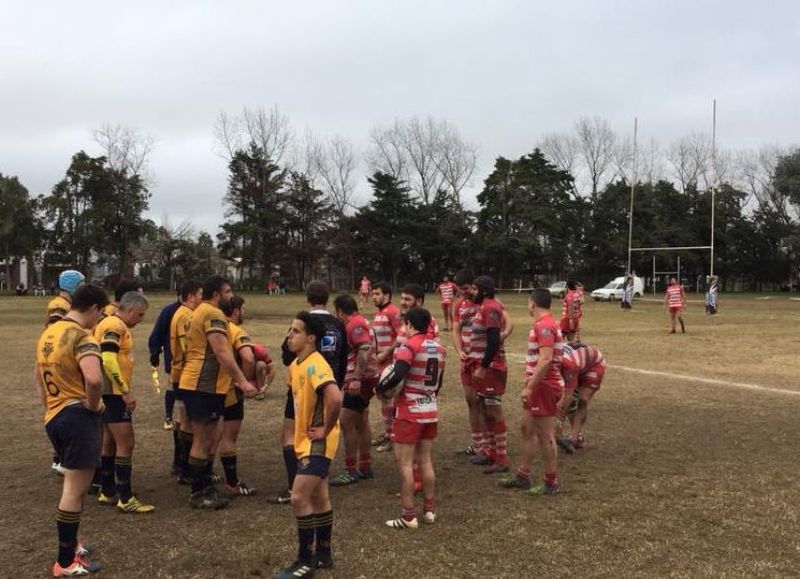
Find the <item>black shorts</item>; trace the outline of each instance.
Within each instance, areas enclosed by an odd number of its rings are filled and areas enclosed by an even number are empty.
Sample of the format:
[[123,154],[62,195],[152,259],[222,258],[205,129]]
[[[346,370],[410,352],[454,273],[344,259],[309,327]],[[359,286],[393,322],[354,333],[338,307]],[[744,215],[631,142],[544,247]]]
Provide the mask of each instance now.
[[298,458],[297,463],[297,475],[307,475],[316,476],[324,479],[328,477],[329,475],[331,460],[323,456],[312,455],[307,457]]
[[225,395],[187,390],[183,390],[182,399],[185,406],[188,419],[193,422],[202,422],[207,423],[216,421],[223,415],[225,407],[224,408]]
[[123,398],[121,395],[104,395],[101,397],[106,408],[102,414],[102,422],[107,424],[115,423],[132,422],[131,415]]
[[358,413],[362,413],[369,407],[369,400],[359,394],[353,395],[346,392],[343,397],[342,408],[350,410]]
[[243,420],[244,414],[244,399],[237,399],[236,403],[230,406],[225,406],[223,413],[223,421],[230,421]]
[[99,467],[101,450],[102,431],[100,414],[91,412],[81,404],[72,404],[63,409],[47,423],[45,429],[62,466],[68,469],[86,469]]
[[291,389],[287,389],[287,399],[285,407],[284,416],[286,419],[295,420],[295,413],[293,393]]
[[183,399],[183,391],[179,388],[179,384],[177,383],[173,383],[172,388],[174,392],[176,401],[182,401]]

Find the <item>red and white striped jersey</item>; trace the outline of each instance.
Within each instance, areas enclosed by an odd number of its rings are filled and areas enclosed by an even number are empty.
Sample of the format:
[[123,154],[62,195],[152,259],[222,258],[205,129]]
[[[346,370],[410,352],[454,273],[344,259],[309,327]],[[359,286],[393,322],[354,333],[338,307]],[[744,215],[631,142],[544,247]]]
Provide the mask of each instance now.
[[679,284],[667,286],[665,294],[665,299],[670,308],[675,308],[683,306],[684,296],[684,291],[683,286]]
[[582,317],[582,304],[581,293],[577,290],[569,290],[563,299],[562,318],[576,319]]
[[403,325],[403,320],[399,308],[394,304],[390,302],[384,306],[378,308],[373,320],[372,326],[376,341],[377,353],[381,354],[394,345],[398,334]]
[[[440,336],[438,323],[432,315],[426,336],[428,338],[438,342]],[[401,325],[400,329],[398,330],[395,343],[395,347],[399,347],[407,342],[404,326]]]
[[[486,298],[480,303],[472,321],[472,332],[470,344],[469,358],[481,362],[487,347],[487,329],[492,328],[502,329],[504,321],[502,304],[493,298]],[[501,371],[507,370],[504,348],[501,342],[489,366],[490,368]]]
[[371,283],[369,279],[363,278],[362,279],[360,283],[360,294],[369,294],[371,291]]
[[562,370],[562,374],[573,373],[582,374],[588,371],[595,366],[599,365],[605,366],[604,356],[597,347],[589,345],[575,348],[567,344],[563,347]]
[[539,384],[554,387],[563,387],[564,383],[561,372],[561,366],[563,357],[564,343],[560,328],[550,313],[546,313],[534,322],[532,328],[529,333],[528,340],[527,354],[525,362],[525,377],[532,375],[534,370],[538,363],[540,354],[540,348],[550,346],[553,350],[553,356],[547,374],[541,378]]
[[394,352],[394,360],[407,362],[411,366],[405,378],[403,389],[394,402],[396,409],[396,418],[421,423],[433,423],[438,421],[437,392],[445,367],[446,350],[436,341],[423,334],[416,334],[409,339]]
[[440,294],[442,302],[446,304],[452,303],[453,299],[458,287],[455,283],[449,281],[447,282],[443,282],[438,285],[436,292]]
[[472,336],[472,325],[473,319],[478,310],[478,305],[466,298],[462,298],[456,303],[453,314],[454,322],[460,324],[460,335],[463,351],[469,355]]
[[377,375],[377,362],[375,358],[374,339],[369,324],[362,314],[357,313],[349,317],[346,323],[345,328],[348,346],[348,355],[345,379],[345,383],[350,382],[353,378],[356,367],[356,362],[359,351],[366,344],[370,351],[367,366],[362,376],[362,380],[375,378]]

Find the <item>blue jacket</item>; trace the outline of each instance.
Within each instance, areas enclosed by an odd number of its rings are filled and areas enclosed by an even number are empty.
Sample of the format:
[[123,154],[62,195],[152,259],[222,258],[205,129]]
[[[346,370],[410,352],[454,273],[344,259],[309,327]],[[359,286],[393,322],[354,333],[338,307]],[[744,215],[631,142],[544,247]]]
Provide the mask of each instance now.
[[164,307],[159,314],[155,322],[150,336],[148,342],[151,359],[155,356],[158,356],[163,350],[164,360],[164,367],[167,374],[170,374],[171,366],[170,329],[172,317],[180,305],[179,300]]

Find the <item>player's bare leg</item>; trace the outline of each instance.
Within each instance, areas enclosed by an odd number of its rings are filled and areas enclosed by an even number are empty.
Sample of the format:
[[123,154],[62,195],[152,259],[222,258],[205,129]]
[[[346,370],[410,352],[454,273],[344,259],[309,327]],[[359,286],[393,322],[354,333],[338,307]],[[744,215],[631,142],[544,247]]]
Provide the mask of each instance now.
[[398,529],[413,528],[418,528],[418,522],[414,502],[414,483],[413,466],[416,448],[416,444],[410,444],[394,443],[394,451],[400,477],[400,493],[402,512],[402,518],[386,521],[387,526]]
[[[428,439],[419,441],[416,447],[415,459],[419,467],[423,494],[424,499],[423,504],[423,522],[429,524],[434,524],[436,519],[435,510],[435,472],[432,457],[432,452],[433,440]],[[416,480],[415,482],[415,491],[416,489]]]
[[535,453],[537,443],[536,436],[536,429],[533,421],[533,417],[524,412],[521,421],[521,451],[517,471],[513,476],[508,476],[503,478],[498,481],[499,485],[504,488],[517,488],[526,489],[530,488],[531,484],[530,476],[531,472],[531,466]]
[[346,408],[342,408],[340,416],[340,425],[345,451],[345,472],[331,480],[331,486],[345,486],[358,482],[360,478],[357,467],[358,452],[361,445],[362,418],[362,414],[353,410]]
[[583,428],[588,418],[588,409],[589,403],[596,390],[589,388],[580,388],[579,391],[580,398],[578,408],[571,418],[572,424],[572,441],[575,448],[582,448],[586,445],[583,433]]
[[549,494],[555,494],[559,492],[560,488],[557,477],[557,466],[558,456],[555,435],[555,417],[533,417],[533,423],[538,441],[544,472],[544,481],[540,484],[533,487],[528,491],[532,494],[540,495]]
[[[558,446],[564,450],[568,454],[573,454],[575,449],[569,436],[564,436],[563,431],[563,423],[567,416],[570,405],[572,404],[575,388],[569,388],[564,390],[564,394],[558,404],[555,426],[555,435]],[[570,424],[572,421],[572,417],[570,417]]]

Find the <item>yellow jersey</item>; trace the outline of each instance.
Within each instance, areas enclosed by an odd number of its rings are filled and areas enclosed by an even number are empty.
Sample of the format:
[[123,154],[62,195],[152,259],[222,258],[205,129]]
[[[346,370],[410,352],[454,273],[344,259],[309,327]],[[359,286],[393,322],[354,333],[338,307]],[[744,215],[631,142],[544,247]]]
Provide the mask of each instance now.
[[207,339],[208,335],[215,333],[220,333],[225,337],[226,343],[230,346],[229,340],[228,321],[220,309],[204,301],[193,311],[189,320],[187,331],[187,342],[183,367],[179,383],[179,389],[225,395],[230,390],[232,379],[230,375],[221,368]]
[[115,315],[118,311],[118,305],[112,302],[113,303],[110,303],[104,308],[103,313],[104,317],[107,317]]
[[47,306],[47,318],[46,325],[49,325],[63,319],[71,308],[71,301],[60,295],[58,295],[49,302]]
[[171,321],[169,333],[170,340],[171,362],[170,380],[172,384],[178,384],[180,380],[181,374],[183,367],[186,348],[187,336],[187,329],[191,315],[193,310],[182,303],[177,309],[174,314]]
[[[133,339],[129,328],[118,316],[112,315],[101,320],[95,328],[94,333],[95,340],[100,344],[101,351],[107,351],[116,352],[121,376],[130,389],[133,373],[134,358],[133,347]],[[103,395],[122,395],[123,393],[119,386],[107,373],[104,366],[103,371]]]
[[308,436],[308,430],[312,427],[325,426],[324,401],[321,389],[330,384],[336,385],[332,370],[323,356],[315,351],[300,363],[296,358],[288,367],[288,385],[293,394],[295,411],[294,448],[298,459],[310,456],[323,456],[333,461],[335,457],[339,441],[339,425],[338,421],[323,441],[312,441]]
[[44,418],[45,425],[68,405],[82,402],[87,398],[82,372],[79,365],[80,360],[87,356],[96,356],[100,359],[100,347],[90,331],[85,329],[73,320],[69,318],[55,322],[46,328],[38,341],[36,369],[45,388],[47,406]]
[[[244,347],[248,347],[252,348],[252,341],[249,335],[243,327],[234,323],[229,320],[229,341],[233,350],[237,365],[241,366],[241,361],[240,352]],[[244,394],[240,389],[233,385],[227,393],[225,401],[225,407],[232,406],[244,398]]]

